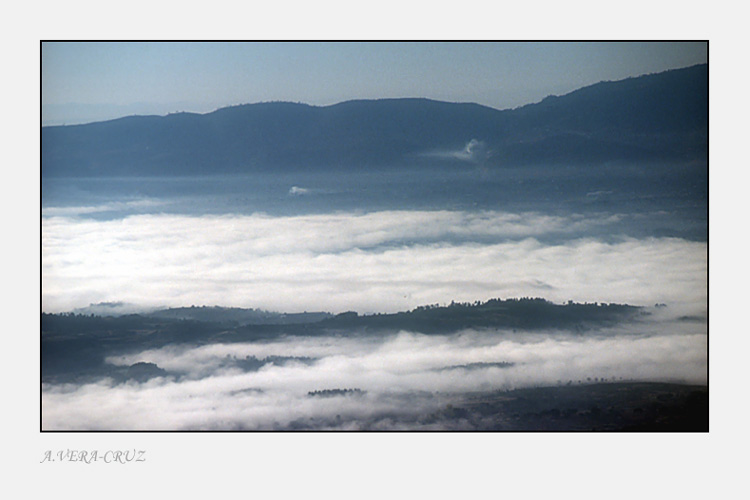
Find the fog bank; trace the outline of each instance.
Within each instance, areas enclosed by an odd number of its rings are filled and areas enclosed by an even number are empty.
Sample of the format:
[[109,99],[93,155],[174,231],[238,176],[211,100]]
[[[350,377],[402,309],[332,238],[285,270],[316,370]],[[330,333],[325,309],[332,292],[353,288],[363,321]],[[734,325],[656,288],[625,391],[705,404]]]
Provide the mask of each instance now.
[[204,305],[251,307],[290,312],[313,310],[375,312],[393,312],[427,304],[482,300],[494,297],[540,296],[555,301],[624,302],[639,305],[662,303],[706,313],[707,243],[673,238],[618,238],[606,240],[584,236],[590,229],[610,224],[617,216],[554,216],[531,213],[424,211],[388,211],[285,217],[229,215],[220,216],[140,215],[105,221],[50,215],[42,218],[42,305],[45,312],[60,312],[103,302],[125,302],[142,307]]
[[[140,383],[133,381],[117,384],[108,379],[82,385],[43,385],[43,429],[288,429],[302,424],[319,428],[358,429],[419,429],[442,428],[432,416],[450,404],[458,404],[470,393],[541,386],[639,380],[705,384],[707,376],[707,339],[702,322],[687,326],[666,322],[603,331],[584,336],[555,332],[525,333],[468,331],[454,335],[431,336],[404,332],[383,337],[364,336],[309,338],[290,337],[261,343],[171,347],[107,358],[110,363],[124,366],[138,362],[155,363],[168,374]],[[301,360],[271,361],[256,369],[244,369],[236,362],[251,356],[260,359],[278,355]],[[329,397],[315,396],[315,391],[333,391]]]

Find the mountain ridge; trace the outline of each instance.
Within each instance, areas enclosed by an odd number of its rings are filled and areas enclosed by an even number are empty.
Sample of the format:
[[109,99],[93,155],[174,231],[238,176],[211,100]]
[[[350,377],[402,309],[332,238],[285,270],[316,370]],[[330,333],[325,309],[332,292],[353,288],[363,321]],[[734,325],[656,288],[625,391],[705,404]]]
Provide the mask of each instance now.
[[[707,157],[708,123],[708,65],[696,66],[587,86],[562,96],[550,96],[536,103],[502,111],[475,103],[453,103],[424,98],[357,99],[326,106],[287,102],[267,102],[230,106],[203,114],[183,112],[166,115],[132,116],[88,124],[42,127],[42,175],[46,177],[75,176],[236,174],[307,169],[358,170],[407,164],[468,163],[497,167],[557,162],[597,163],[616,161],[705,161]],[[484,146],[488,155],[460,154],[473,141]],[[454,154],[429,155],[436,150]]]

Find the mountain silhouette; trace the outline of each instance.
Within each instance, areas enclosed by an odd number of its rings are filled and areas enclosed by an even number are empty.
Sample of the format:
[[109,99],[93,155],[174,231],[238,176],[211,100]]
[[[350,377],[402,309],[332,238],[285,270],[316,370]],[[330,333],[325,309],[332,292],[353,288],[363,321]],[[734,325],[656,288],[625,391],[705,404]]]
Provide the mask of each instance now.
[[563,96],[551,96],[538,103],[506,111],[470,103],[450,103],[418,98],[349,101],[322,107],[296,103],[272,102],[232,106],[204,114],[178,113],[162,116],[135,116],[81,125],[41,127],[42,176],[49,177],[71,176],[202,175],[320,170],[363,171],[374,168],[443,163],[475,163],[491,168],[537,164],[593,164],[616,161],[703,161],[707,160],[708,124],[708,66],[703,65],[588,86]]

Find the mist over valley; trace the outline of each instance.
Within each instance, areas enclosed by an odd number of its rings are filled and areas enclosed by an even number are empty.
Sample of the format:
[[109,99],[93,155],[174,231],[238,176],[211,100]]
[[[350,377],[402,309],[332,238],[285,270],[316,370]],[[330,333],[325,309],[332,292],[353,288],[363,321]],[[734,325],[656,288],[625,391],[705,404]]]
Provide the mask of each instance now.
[[212,113],[125,118],[87,125],[42,127],[41,298],[42,430],[429,431],[627,430],[708,431],[708,269],[707,65],[600,84],[511,111],[421,99],[353,101],[325,107],[286,103],[263,103],[220,109]]

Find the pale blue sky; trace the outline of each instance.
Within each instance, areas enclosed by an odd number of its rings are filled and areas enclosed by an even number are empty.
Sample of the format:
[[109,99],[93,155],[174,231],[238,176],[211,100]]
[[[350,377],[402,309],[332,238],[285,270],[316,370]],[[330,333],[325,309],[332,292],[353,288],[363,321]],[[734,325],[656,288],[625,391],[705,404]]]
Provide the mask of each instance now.
[[622,42],[596,43],[523,42],[433,43],[267,43],[190,43],[139,42],[113,43],[42,43],[42,102],[43,124],[81,123],[134,114],[164,114],[177,111],[207,112],[228,105],[276,100],[326,105],[352,99],[369,99],[389,97],[422,97],[455,102],[474,102],[500,109],[511,108],[540,100],[550,94],[561,94],[604,80],[614,80],[707,62],[707,43]]

